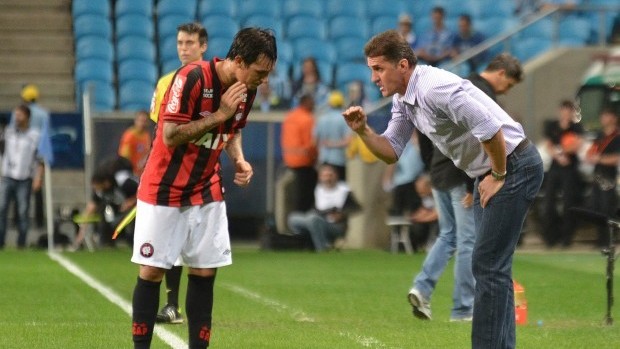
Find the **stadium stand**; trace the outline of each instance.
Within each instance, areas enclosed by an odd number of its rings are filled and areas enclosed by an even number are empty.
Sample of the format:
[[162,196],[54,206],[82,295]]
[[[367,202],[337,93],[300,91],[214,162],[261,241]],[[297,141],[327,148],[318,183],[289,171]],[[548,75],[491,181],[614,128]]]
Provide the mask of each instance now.
[[261,15],[273,18],[280,18],[280,10],[281,4],[279,0],[263,0],[259,1],[243,1],[239,7],[239,16],[242,22],[249,17],[255,15]]
[[349,0],[347,1],[328,1],[326,4],[326,8],[327,18],[330,20],[335,17],[342,16],[351,16],[363,20],[366,18],[366,14],[367,0]]
[[114,49],[110,40],[102,37],[90,35],[80,38],[77,42],[75,52],[76,60],[79,61],[86,59],[99,59],[107,61],[112,61],[114,58]]
[[329,36],[331,40],[336,40],[341,39],[346,37],[353,38],[357,38],[365,40],[369,37],[368,32],[368,28],[366,22],[361,20],[357,17],[345,16],[338,16],[332,18],[329,23]]
[[127,36],[139,36],[150,40],[154,39],[155,28],[152,16],[148,16],[140,14],[131,13],[123,15],[120,17],[116,17],[115,26],[115,36],[117,40],[119,40]]
[[232,38],[233,38],[240,28],[238,22],[231,17],[228,17],[224,15],[208,15],[202,18],[202,23],[208,31],[209,38],[215,38],[219,37],[224,38],[229,38],[232,42]]
[[91,35],[96,36],[102,37],[108,39],[112,39],[112,24],[109,18],[98,14],[85,14],[78,17],[74,20],[74,35],[75,39],[79,39],[82,37]]
[[111,13],[111,6],[110,1],[106,0],[97,1],[89,0],[72,0],[72,10],[73,18],[77,19],[84,15],[95,15],[104,17],[109,18]]
[[158,0],[156,9],[158,17],[160,18],[171,15],[175,15],[184,16],[185,18],[196,19],[197,4],[197,0]]
[[140,15],[152,18],[153,12],[154,11],[153,0],[116,0],[114,8],[115,17],[118,19],[126,15]]
[[302,1],[284,1],[282,15],[285,21],[291,20],[292,18],[300,16],[306,16],[318,18],[322,18],[324,16],[324,12],[323,1],[319,0],[306,0]]
[[346,86],[349,82],[356,81],[356,80],[364,82],[368,81],[370,77],[370,72],[366,64],[362,63],[344,63],[338,65],[335,72],[335,87],[340,90],[344,92]]
[[119,105],[120,109],[128,111],[145,110],[149,110],[152,96],[155,84],[139,80],[131,80],[131,81],[121,84],[119,90]]
[[233,18],[236,16],[237,10],[236,1],[199,1],[198,8],[198,16],[200,21],[204,21],[207,16],[224,16]]
[[294,41],[300,39],[307,38],[311,38],[323,40],[325,39],[327,30],[325,21],[319,18],[308,16],[300,16],[291,17],[288,22],[286,33],[287,38]]

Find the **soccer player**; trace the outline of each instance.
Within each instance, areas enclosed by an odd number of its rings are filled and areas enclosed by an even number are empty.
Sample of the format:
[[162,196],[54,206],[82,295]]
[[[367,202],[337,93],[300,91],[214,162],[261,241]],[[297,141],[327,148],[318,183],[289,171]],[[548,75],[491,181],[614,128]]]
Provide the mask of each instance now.
[[543,177],[542,160],[535,146],[527,140],[521,125],[514,120],[488,96],[470,82],[442,69],[417,64],[417,58],[408,44],[396,31],[392,30],[375,35],[364,48],[372,79],[385,97],[392,96],[392,117],[385,132],[377,135],[367,124],[367,117],[362,108],[357,106],[350,107],[343,114],[349,125],[376,156],[388,163],[396,162],[415,128],[426,135],[437,147],[471,178],[476,178],[474,189],[474,206],[476,237],[472,258],[472,270],[476,281],[473,313],[472,348],[514,348],[516,344],[512,273],[512,259],[526,214],[541,185]]
[[241,130],[245,125],[258,85],[267,82],[269,73],[274,69],[277,57],[276,41],[273,32],[257,28],[244,28],[237,33],[225,59],[216,58],[209,62],[200,61],[185,65],[176,72],[162,102],[152,149],[141,179],[138,195],[136,223],[132,261],[140,265],[138,277],[133,296],[133,339],[135,348],[150,348],[158,304],[160,284],[166,270],[171,268],[180,255],[188,269],[188,281],[186,307],[189,335],[189,348],[207,348],[210,339],[214,284],[217,268],[230,265],[232,261],[219,157],[224,149],[235,166],[234,183],[242,187],[249,185],[253,174],[252,165],[245,160],[242,148]]
[[[199,23],[192,22],[180,25],[177,29],[177,53],[182,66],[189,63],[201,61],[208,46],[208,31]],[[172,268],[166,271],[165,275],[167,302],[158,313],[156,321],[160,323],[168,323],[179,324],[184,322],[179,310],[179,303],[178,299],[182,267],[180,260]],[[154,122],[158,121],[162,101],[176,71],[173,71],[160,78],[154,91],[150,113],[150,117]]]

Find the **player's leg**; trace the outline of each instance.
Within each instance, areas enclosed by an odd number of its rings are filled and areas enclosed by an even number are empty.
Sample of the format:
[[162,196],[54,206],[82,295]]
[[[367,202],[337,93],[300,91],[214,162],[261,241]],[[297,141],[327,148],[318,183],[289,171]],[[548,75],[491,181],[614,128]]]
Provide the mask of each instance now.
[[167,302],[158,313],[156,320],[159,323],[164,323],[179,324],[183,323],[183,318],[180,313],[179,300],[178,301],[181,277],[183,268],[179,260],[172,268],[166,271],[165,276]]
[[196,223],[190,227],[190,233],[188,241],[182,252],[182,259],[188,267],[188,284],[186,300],[186,311],[189,334],[189,349],[205,348],[209,345],[212,319],[213,297],[213,290],[217,268],[231,264],[232,260],[226,213],[226,207],[224,202],[215,202],[202,206],[192,207],[192,221]]
[[134,348],[139,349],[150,347],[159,301],[160,284],[164,276],[165,270],[171,268],[179,255],[186,237],[188,229],[188,216],[178,208],[151,205],[138,201],[137,207],[136,222],[132,262],[140,264],[140,273],[134,290],[132,303],[133,307],[133,334]]

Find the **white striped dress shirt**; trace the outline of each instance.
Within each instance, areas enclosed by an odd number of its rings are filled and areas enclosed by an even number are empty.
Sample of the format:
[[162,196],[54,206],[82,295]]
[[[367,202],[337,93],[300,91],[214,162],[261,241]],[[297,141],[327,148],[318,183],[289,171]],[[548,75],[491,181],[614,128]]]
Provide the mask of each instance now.
[[490,139],[501,129],[506,143],[507,154],[511,153],[525,137],[522,126],[512,118],[488,96],[476,87],[471,82],[445,70],[425,65],[416,66],[409,81],[405,95],[396,94],[393,96],[392,117],[384,134],[399,158],[415,127],[430,138],[439,150],[453,161],[457,167],[465,171],[472,178],[482,175],[491,169],[490,161],[480,143]]
[[17,180],[24,180],[33,177],[37,158],[37,150],[40,135],[38,131],[33,128],[21,132],[14,127],[8,127],[5,132],[5,149],[4,156],[2,160],[2,175]]

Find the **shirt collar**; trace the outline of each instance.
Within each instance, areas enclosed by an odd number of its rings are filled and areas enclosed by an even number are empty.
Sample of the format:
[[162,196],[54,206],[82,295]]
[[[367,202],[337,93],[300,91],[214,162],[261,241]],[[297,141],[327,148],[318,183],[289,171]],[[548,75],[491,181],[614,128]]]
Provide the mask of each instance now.
[[416,102],[416,98],[415,91],[421,74],[420,70],[420,66],[416,65],[413,72],[409,79],[406,91],[404,95],[397,94],[397,99],[399,102],[408,104],[413,106]]

